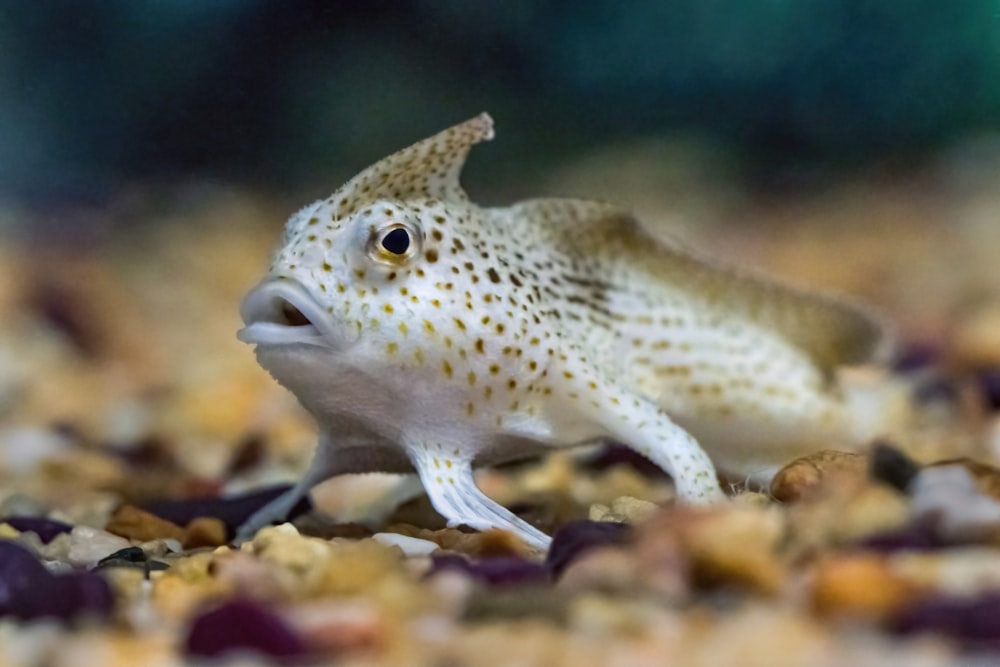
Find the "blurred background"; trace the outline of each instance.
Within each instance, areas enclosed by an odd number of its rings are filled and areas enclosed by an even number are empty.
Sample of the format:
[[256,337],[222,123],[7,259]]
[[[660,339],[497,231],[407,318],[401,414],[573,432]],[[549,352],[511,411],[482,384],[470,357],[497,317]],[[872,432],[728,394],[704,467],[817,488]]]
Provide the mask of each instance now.
[[339,1],[185,0],[41,0],[0,6],[0,194],[34,206],[60,202],[105,202],[133,182],[211,179],[277,189],[333,186],[379,156],[485,109],[495,115],[501,139],[469,178],[518,186],[542,169],[609,142],[679,134],[711,144],[739,162],[739,176],[761,184],[811,182],[817,168],[853,169],[874,162],[903,164],[990,133],[1000,125],[1000,5],[994,0],[943,3],[930,0],[817,0],[746,2],[731,0],[671,0],[629,3],[587,0],[571,4],[525,0],[485,2],[398,0]]
[[1000,2],[920,0],[700,0],[539,2],[528,0],[483,1],[37,0],[0,3],[0,471],[32,464],[38,454],[12,462],[11,452],[43,452],[74,439],[133,446],[157,439],[202,476],[219,475],[226,448],[249,439],[274,451],[310,444],[313,429],[234,338],[239,298],[258,279],[288,213],[331,192],[352,174],[391,152],[484,110],[496,120],[498,139],[473,151],[464,180],[475,202],[500,205],[527,196],[560,195],[607,199],[635,211],[659,233],[680,237],[707,252],[793,280],[851,294],[875,304],[897,325],[905,357],[940,360],[956,369],[1000,367]]

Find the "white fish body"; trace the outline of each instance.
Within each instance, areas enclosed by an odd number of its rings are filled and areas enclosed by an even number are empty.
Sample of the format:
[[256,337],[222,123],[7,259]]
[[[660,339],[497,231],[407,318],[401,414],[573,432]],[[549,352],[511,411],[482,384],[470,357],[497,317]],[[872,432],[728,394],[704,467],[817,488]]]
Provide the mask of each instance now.
[[242,539],[284,514],[315,484],[337,473],[416,471],[435,508],[453,524],[511,529],[541,548],[549,537],[482,494],[474,484],[472,468],[608,437],[643,453],[673,476],[681,500],[702,503],[724,499],[708,451],[729,472],[752,472],[835,438],[852,438],[851,413],[833,378],[836,366],[864,362],[885,345],[882,329],[865,313],[839,301],[734,272],[652,239],[629,215],[604,203],[564,199],[535,199],[504,208],[482,208],[469,201],[459,185],[459,173],[471,145],[493,137],[492,121],[485,113],[369,166],[332,195],[293,215],[266,277],[244,300],[242,340],[255,345],[259,363],[296,395],[318,422],[321,440],[309,471],[292,491],[253,517],[239,532]]

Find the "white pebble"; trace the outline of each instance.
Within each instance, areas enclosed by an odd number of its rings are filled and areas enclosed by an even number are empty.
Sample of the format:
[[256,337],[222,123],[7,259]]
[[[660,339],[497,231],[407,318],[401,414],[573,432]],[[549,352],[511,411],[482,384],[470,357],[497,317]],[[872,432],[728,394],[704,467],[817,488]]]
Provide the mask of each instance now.
[[428,540],[406,536],[394,533],[376,533],[371,537],[376,541],[382,544],[390,546],[397,546],[408,556],[423,556],[428,555],[440,548],[438,544]]
[[71,541],[68,558],[72,565],[92,567],[100,560],[117,551],[132,546],[128,540],[105,531],[84,526],[75,526],[70,535]]

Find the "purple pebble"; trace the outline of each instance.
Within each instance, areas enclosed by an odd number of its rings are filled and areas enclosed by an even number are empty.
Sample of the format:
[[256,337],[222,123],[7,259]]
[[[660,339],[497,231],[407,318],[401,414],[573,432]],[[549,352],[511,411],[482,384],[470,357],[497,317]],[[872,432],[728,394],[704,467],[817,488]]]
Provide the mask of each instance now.
[[891,624],[891,629],[898,634],[906,635],[930,632],[948,636],[966,643],[968,648],[981,648],[1000,649],[1000,593],[990,593],[977,598],[966,599],[952,598],[933,598],[920,602],[905,609]]
[[34,517],[22,517],[12,516],[0,520],[0,523],[6,523],[19,532],[32,532],[38,535],[43,544],[48,544],[60,534],[71,532],[72,526],[63,522],[54,520]]
[[23,597],[15,615],[24,620],[47,617],[69,620],[81,615],[108,617],[114,609],[114,596],[107,583],[100,575],[90,572],[75,572],[62,575],[51,575],[37,581],[30,594]]
[[10,615],[23,620],[51,617],[69,621],[81,615],[108,617],[114,609],[114,596],[108,584],[100,575],[90,572],[76,572],[60,575],[52,575],[30,551],[13,542],[0,540],[0,615]]
[[567,523],[556,532],[546,558],[546,565],[553,579],[558,579],[569,564],[583,553],[591,548],[608,545],[622,545],[631,538],[631,527],[626,524],[581,520]]
[[30,551],[12,541],[0,541],[0,616],[9,615],[16,615],[25,598],[30,596],[32,591],[43,581],[52,576]]
[[892,364],[894,371],[901,373],[914,372],[931,366],[940,361],[943,355],[943,349],[940,344],[925,342],[914,342],[903,348]]
[[306,647],[302,639],[279,617],[259,604],[248,600],[233,600],[200,615],[193,622],[186,641],[186,654],[194,656],[213,657],[240,650],[259,652],[270,656],[288,658],[306,654]]
[[1000,410],[1000,368],[992,368],[981,371],[978,375],[978,381],[980,389],[985,405],[992,411],[996,411]]
[[[179,500],[166,500],[149,503],[142,508],[159,517],[182,526],[199,517],[213,517],[224,521],[230,540],[234,535],[239,526],[257,511],[292,487],[288,485],[281,485],[235,496],[199,498]],[[289,520],[312,509],[308,498],[303,498],[293,509],[288,518]]]
[[944,544],[929,527],[919,524],[913,524],[899,530],[871,535],[862,540],[857,544],[861,548],[879,552],[892,553],[900,551],[924,551],[942,548]]
[[492,585],[499,586],[546,582],[549,578],[548,571],[542,564],[533,562],[514,556],[503,556],[471,561],[459,555],[446,554],[433,556],[433,564],[428,576],[444,571],[460,571],[477,580]]

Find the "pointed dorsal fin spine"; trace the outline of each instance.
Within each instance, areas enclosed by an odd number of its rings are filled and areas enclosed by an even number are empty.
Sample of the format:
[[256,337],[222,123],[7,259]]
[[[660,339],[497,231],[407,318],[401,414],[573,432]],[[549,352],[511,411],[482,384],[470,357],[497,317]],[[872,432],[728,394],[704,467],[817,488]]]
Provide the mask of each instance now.
[[[381,198],[404,199],[415,197],[432,198],[446,201],[467,199],[459,184],[459,177],[469,151],[474,144],[494,138],[493,120],[488,113],[483,113],[401,150],[367,167],[344,185],[332,196],[332,200],[348,199],[353,211]],[[347,215],[352,211],[340,212]]]

